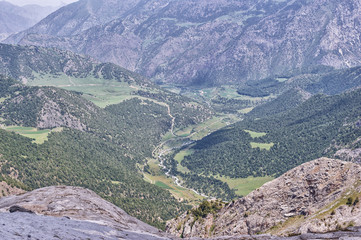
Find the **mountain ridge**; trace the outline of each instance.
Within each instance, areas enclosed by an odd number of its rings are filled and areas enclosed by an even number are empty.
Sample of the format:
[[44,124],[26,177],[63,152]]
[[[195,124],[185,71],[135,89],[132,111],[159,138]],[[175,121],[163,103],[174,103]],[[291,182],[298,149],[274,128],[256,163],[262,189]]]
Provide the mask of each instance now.
[[[148,1],[142,5],[136,6],[122,17],[86,30],[74,36],[59,36],[48,33],[41,33],[36,30],[21,39],[7,41],[25,45],[32,44],[67,49],[92,56],[102,61],[110,61],[129,69],[140,73],[155,80],[186,85],[216,85],[222,83],[242,83],[247,80],[260,79],[270,76],[284,76],[312,67],[325,65],[337,68],[343,68],[360,65],[358,31],[359,17],[357,13],[361,7],[358,1],[353,0],[344,5],[336,1],[326,2],[320,1],[260,1],[256,2],[218,1],[197,1],[185,0],[181,2],[169,0],[160,6],[156,1]],[[341,37],[341,32],[347,33]],[[109,52],[104,56],[104,51]]]

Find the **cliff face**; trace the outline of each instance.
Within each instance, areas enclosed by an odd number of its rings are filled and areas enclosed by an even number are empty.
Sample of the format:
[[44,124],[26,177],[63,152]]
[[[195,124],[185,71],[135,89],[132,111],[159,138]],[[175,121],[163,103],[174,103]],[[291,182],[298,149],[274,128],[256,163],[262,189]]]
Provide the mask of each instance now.
[[353,226],[361,226],[361,206],[358,201],[361,191],[361,167],[353,163],[325,158],[321,158],[301,165],[289,171],[280,177],[264,185],[243,198],[229,204],[216,213],[210,214],[205,218],[197,220],[191,212],[167,223],[167,231],[178,236],[191,237],[229,236],[245,234],[268,233],[285,236],[310,232],[329,232]]
[[[36,239],[36,236],[52,239],[56,233],[65,238],[85,239],[85,237],[93,237],[90,239],[100,239],[96,237],[104,237],[104,239],[135,239],[139,238],[150,239],[168,239],[166,234],[162,233],[157,229],[148,225],[129,215],[121,209],[101,198],[93,192],[87,189],[76,187],[57,186],[55,187],[48,187],[35,190],[22,195],[0,198],[0,209],[1,219],[5,224],[0,226],[0,233],[8,234],[0,236],[9,236],[14,237],[7,239],[21,239],[25,231]],[[34,212],[36,214],[20,213],[11,217],[7,212],[11,206],[18,206]],[[16,238],[16,229],[19,229],[20,223],[24,230]],[[43,227],[39,229],[34,228],[36,222]],[[5,219],[11,219],[8,223]]]
[[[73,4],[61,9],[34,27],[8,39],[7,42],[33,45],[52,46],[92,56],[102,61],[109,61],[152,78],[175,83],[196,84],[238,83],[251,79],[258,79],[273,75],[281,75],[320,65],[342,68],[359,65],[361,61],[360,40],[361,4],[358,0],[338,1],[315,0],[253,1],[186,0],[146,1],[136,1],[127,8],[111,1],[100,1],[96,4],[89,0]],[[71,14],[79,11],[84,12],[84,15]]]

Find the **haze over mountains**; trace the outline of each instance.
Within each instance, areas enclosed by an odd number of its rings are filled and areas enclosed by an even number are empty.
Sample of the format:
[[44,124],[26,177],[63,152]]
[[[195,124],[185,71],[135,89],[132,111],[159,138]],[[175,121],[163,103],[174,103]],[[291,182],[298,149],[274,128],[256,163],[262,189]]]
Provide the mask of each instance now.
[[323,65],[338,68],[352,67],[360,64],[360,4],[358,0],[342,1],[297,1],[293,0],[277,1],[195,1],[189,0],[177,1],[173,0],[161,1],[104,1],[82,0],[59,10],[32,28],[9,38],[5,42],[57,47],[92,56],[102,61],[112,62],[156,80],[184,84],[209,84],[240,83],[250,79],[258,79],[273,75],[287,75],[291,73],[305,71]]
[[21,7],[17,6],[5,1],[0,1],[0,23],[1,21],[0,30],[0,40],[4,40],[6,38],[10,35],[27,29],[35,24],[41,20],[49,14],[57,9],[56,7],[44,7],[36,5],[26,5]]

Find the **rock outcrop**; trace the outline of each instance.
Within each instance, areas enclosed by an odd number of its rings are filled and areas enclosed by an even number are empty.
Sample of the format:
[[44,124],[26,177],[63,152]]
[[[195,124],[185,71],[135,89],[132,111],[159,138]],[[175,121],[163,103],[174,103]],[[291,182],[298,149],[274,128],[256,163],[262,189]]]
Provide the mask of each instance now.
[[267,233],[284,236],[303,234],[310,232],[321,233],[343,229],[352,226],[361,226],[361,207],[359,200],[361,193],[361,167],[354,163],[325,158],[322,158],[303,164],[287,172],[280,177],[265,184],[245,197],[230,203],[218,212],[213,214],[209,214],[206,218],[197,219],[191,212],[185,214],[167,223],[167,231],[178,236],[191,237],[230,236],[245,234]]
[[[21,195],[8,196],[0,199],[0,207],[1,221],[5,221],[5,225],[0,225],[0,236],[6,236],[5,232],[16,232],[14,228],[24,227],[24,232],[18,233],[22,236],[25,234],[34,235],[36,223],[41,223],[42,228],[38,229],[38,236],[45,236],[46,239],[52,239],[54,232],[59,232],[64,238],[64,230],[69,232],[68,238],[74,235],[79,237],[74,239],[85,239],[78,236],[85,236],[91,232],[102,235],[109,235],[107,239],[117,239],[121,238],[130,239],[169,239],[166,234],[155,228],[146,224],[135,218],[128,215],[126,212],[101,198],[90,190],[79,187],[55,186],[38,189]],[[19,215],[10,216],[7,212],[14,208],[15,205],[17,209],[24,209],[37,214],[30,214],[22,212],[14,213]],[[98,235],[94,235],[91,239],[95,239]],[[14,237],[9,239],[22,239]],[[129,237],[125,237],[128,233]]]

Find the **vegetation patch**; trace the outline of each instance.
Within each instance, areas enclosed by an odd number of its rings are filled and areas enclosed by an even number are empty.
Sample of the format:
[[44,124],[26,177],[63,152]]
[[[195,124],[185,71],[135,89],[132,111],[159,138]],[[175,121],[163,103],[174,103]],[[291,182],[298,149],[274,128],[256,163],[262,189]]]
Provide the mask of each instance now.
[[252,138],[262,137],[268,134],[264,132],[257,132],[249,130],[243,130],[246,132],[250,134]]
[[207,217],[208,214],[214,214],[216,213],[223,208],[224,205],[223,202],[219,201],[209,201],[205,200],[196,208],[192,209],[191,212],[195,218],[195,221],[199,220],[198,219]]
[[222,176],[224,177],[216,176],[216,178],[228,184],[228,186],[232,189],[234,189],[236,194],[241,196],[245,196],[251,192],[252,191],[260,187],[267,182],[268,182],[274,179],[275,178],[270,176],[262,177],[256,177],[238,178],[233,178]]
[[179,201],[186,202],[194,206],[199,204],[199,203],[205,198],[201,196],[188,189],[177,186],[174,182],[173,179],[166,177],[164,174],[155,176],[145,173],[144,176],[144,180],[148,182],[158,186],[164,189],[166,189]]
[[255,108],[253,107],[248,107],[250,108],[245,108],[237,111],[240,113],[245,114],[246,114],[250,112]]
[[35,77],[34,80],[30,81],[27,85],[34,86],[52,86],[65,89],[79,92],[83,93],[83,97],[91,101],[98,106],[103,108],[109,105],[116,104],[120,103],[126,100],[133,98],[133,93],[137,91],[141,86],[131,85],[126,82],[121,82],[114,80],[105,79],[101,78],[97,78],[93,76],[89,76],[84,78],[71,77],[64,74],[58,75],[46,74],[42,74],[34,73]]
[[51,130],[49,129],[44,129],[40,130],[36,128],[29,127],[15,126],[6,126],[2,128],[6,129],[5,130],[14,132],[19,134],[25,137],[29,138],[34,139],[33,141],[34,143],[41,144],[48,140],[48,135],[52,132],[57,132],[62,131],[63,128],[56,128]]
[[178,171],[185,173],[189,172],[189,170],[185,167],[181,165],[181,161],[183,160],[185,156],[188,156],[192,154],[193,152],[192,150],[186,149],[187,150],[183,150],[177,153],[174,158],[178,163],[177,168]]
[[156,180],[155,185],[165,189],[172,189],[172,188],[163,182],[159,181],[157,181]]
[[260,143],[252,142],[250,143],[252,148],[258,148],[266,150],[270,150],[273,145],[274,147],[274,143]]

